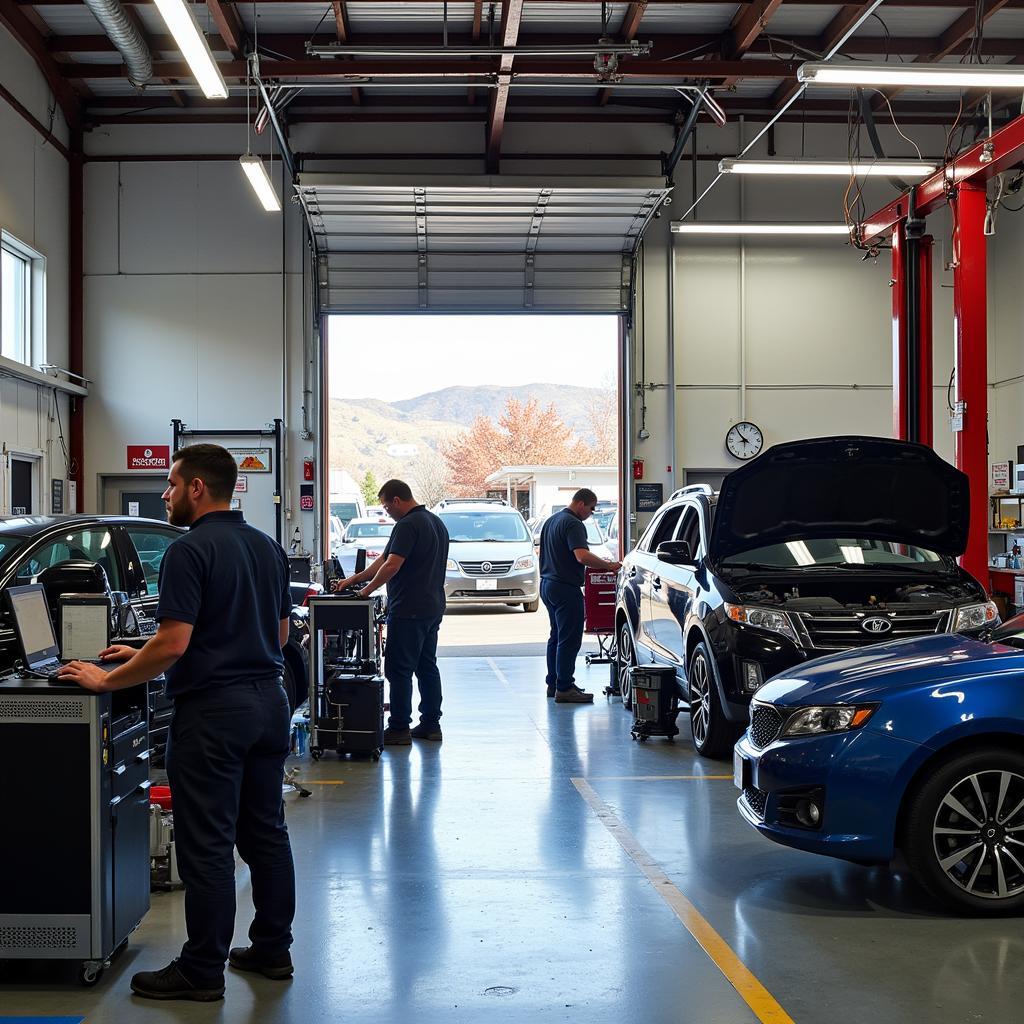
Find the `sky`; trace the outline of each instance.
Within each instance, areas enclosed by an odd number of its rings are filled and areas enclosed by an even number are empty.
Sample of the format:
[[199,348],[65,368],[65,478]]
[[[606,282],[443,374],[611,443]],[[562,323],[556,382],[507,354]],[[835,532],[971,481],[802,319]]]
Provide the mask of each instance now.
[[425,314],[394,316],[331,316],[328,325],[330,398],[373,398],[390,401],[407,399],[452,386],[504,385],[514,386],[538,382],[614,388],[617,365],[618,319],[613,316],[545,316],[540,314],[509,316],[454,316]]

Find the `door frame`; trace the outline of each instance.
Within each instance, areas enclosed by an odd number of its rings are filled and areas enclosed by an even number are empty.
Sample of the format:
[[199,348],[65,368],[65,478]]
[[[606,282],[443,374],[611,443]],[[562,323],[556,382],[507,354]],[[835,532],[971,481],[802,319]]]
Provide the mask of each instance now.
[[104,494],[108,482],[113,480],[130,479],[146,480],[156,478],[162,482],[166,481],[167,471],[159,470],[142,470],[138,471],[96,474],[97,484],[96,507],[100,514],[121,515],[120,508],[113,512],[104,512]]
[[4,488],[2,498],[2,505],[7,515],[13,515],[11,462],[15,459],[32,464],[32,494],[30,508],[26,514],[30,516],[47,514],[39,507],[42,501],[42,471],[45,455],[41,450],[7,447],[4,453],[7,457],[4,469]]

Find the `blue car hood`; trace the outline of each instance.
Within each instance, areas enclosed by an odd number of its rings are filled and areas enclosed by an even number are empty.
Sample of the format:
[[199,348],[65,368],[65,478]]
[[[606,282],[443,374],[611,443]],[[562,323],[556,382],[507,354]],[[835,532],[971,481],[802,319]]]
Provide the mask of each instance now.
[[926,684],[962,683],[973,677],[997,673],[1024,673],[1024,651],[995,643],[986,643],[958,634],[945,634],[918,639],[897,641],[815,660],[768,681],[758,692],[757,700],[787,706],[866,702],[881,699],[895,690],[908,689]]

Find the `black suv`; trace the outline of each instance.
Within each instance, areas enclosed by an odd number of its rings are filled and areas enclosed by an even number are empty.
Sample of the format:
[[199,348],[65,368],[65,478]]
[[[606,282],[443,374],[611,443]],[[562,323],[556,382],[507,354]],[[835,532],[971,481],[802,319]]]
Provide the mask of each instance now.
[[624,703],[630,706],[628,667],[639,662],[675,666],[682,704],[689,709],[694,746],[700,755],[724,756],[747,720],[750,699],[766,679],[799,663],[845,649],[942,632],[975,632],[998,622],[997,612],[981,585],[954,561],[966,546],[969,509],[967,477],[922,445],[880,438],[854,436],[810,439],[777,446],[727,476],[717,496],[705,485],[682,488],[660,508],[634,550],[625,557],[619,578],[616,613],[617,658]]
[[[120,627],[112,630],[122,642],[141,641],[156,628],[152,618],[157,606],[159,568],[167,548],[182,532],[166,522],[135,517],[74,515],[11,518],[0,521],[0,588],[37,582],[44,586],[55,626],[59,594],[71,592],[119,592],[128,596],[119,618]],[[307,679],[304,639],[308,630],[303,609],[293,609],[290,637],[285,649],[285,685],[293,708],[306,699]],[[12,669],[20,654],[6,601],[0,602],[0,672]],[[170,708],[157,689],[153,688],[151,711],[155,728],[154,750],[161,751],[160,723],[165,727]]]

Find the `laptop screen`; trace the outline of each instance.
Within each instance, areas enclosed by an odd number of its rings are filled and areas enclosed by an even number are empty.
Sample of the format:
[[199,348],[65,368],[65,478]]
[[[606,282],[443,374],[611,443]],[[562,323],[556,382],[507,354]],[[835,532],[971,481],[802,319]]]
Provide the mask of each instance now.
[[45,591],[42,585],[34,584],[20,587],[11,587],[7,589],[15,620],[16,630],[19,636],[26,665],[31,666],[58,657],[58,647],[45,597]]

